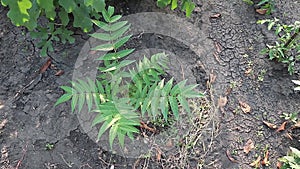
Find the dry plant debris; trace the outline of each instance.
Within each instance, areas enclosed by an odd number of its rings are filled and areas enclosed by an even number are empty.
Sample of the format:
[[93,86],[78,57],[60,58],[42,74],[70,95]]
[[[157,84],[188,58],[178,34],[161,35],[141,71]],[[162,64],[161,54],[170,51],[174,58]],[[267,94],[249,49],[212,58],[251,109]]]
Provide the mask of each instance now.
[[248,154],[251,150],[255,148],[255,145],[252,139],[249,139],[246,143],[244,147],[243,148],[245,153]]
[[256,168],[258,168],[260,166],[261,156],[257,156],[259,157],[249,165]]
[[251,109],[251,108],[247,103],[240,101],[239,102],[240,106],[243,112],[246,113],[250,113]]
[[278,132],[285,130],[285,127],[287,123],[287,121],[286,121],[282,123],[280,127],[275,131]]
[[224,112],[224,108],[226,105],[228,101],[227,97],[225,96],[226,97],[220,96],[218,102],[218,106],[222,112]]
[[272,129],[276,129],[277,127],[275,124],[265,121],[262,122],[267,126]]

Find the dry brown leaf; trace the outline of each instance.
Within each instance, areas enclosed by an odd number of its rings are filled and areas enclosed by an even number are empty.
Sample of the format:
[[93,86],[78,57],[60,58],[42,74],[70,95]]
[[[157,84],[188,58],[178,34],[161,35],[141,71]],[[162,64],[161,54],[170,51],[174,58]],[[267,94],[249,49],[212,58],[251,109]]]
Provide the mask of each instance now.
[[225,95],[226,96],[230,95],[232,91],[233,88],[232,87],[228,87],[226,90]]
[[140,125],[141,123],[140,127],[145,129],[146,130],[151,131],[149,132],[156,133],[157,132],[155,128],[152,128],[147,125],[147,124],[142,121],[140,121]]
[[269,155],[269,151],[267,150],[264,157],[263,161],[261,163],[262,165],[267,166],[269,165],[269,160],[268,162]]
[[250,68],[246,70],[245,73],[247,75],[251,73],[252,72],[252,68]]
[[160,148],[156,148],[156,160],[159,161],[161,160],[162,150],[161,152]]
[[277,165],[276,163],[277,169],[280,169],[282,167],[282,163],[278,161],[277,160]]
[[287,121],[286,121],[282,123],[280,127],[275,131],[278,132],[285,130],[285,127],[287,123]]
[[55,74],[55,76],[60,76],[64,74],[64,71],[62,70],[58,70]]
[[254,147],[255,149],[254,143],[250,138],[246,143],[244,147],[243,148],[245,153],[248,154]]
[[210,18],[217,18],[221,17],[221,14],[219,13],[216,14],[212,15],[211,14]]
[[278,127],[276,125],[266,121],[263,121],[264,124],[268,126],[268,127],[272,129],[276,129]]
[[39,72],[40,73],[44,73],[48,68],[51,64],[51,62],[52,62],[50,58],[49,58],[40,69]]
[[218,107],[222,110],[220,111],[224,112],[224,108],[226,105],[228,101],[228,100],[226,96],[224,97],[220,96],[218,102]]
[[262,15],[266,14],[267,10],[268,9],[256,9],[256,12]]
[[261,156],[259,156],[256,160],[251,163],[250,166],[258,168],[260,167]]
[[226,152],[226,154],[228,158],[231,162],[238,163],[238,161],[233,158],[230,153],[228,149]]
[[239,101],[240,106],[243,112],[245,113],[249,113],[251,111],[251,107],[246,103],[241,101]]

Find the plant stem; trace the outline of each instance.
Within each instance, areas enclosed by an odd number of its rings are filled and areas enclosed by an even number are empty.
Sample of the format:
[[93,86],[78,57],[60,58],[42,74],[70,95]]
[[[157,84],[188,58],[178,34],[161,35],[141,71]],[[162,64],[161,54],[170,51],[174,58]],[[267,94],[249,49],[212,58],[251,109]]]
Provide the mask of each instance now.
[[295,32],[297,33],[294,33],[290,39],[284,44],[284,48],[287,48],[294,39],[298,36],[299,32]]

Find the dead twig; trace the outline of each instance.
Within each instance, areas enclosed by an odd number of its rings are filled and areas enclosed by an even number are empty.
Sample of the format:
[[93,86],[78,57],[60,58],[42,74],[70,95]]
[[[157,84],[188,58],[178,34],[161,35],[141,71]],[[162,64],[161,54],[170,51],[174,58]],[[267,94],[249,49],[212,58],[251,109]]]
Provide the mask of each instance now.
[[142,121],[140,121],[140,125],[141,123],[140,128],[144,128],[144,129],[148,130],[153,133],[157,133],[157,130],[154,128],[149,127],[147,124]]
[[22,162],[24,159],[27,152],[28,142],[26,142],[25,146],[22,150],[22,155],[17,164],[15,168],[15,169],[19,169],[19,167],[20,167]]

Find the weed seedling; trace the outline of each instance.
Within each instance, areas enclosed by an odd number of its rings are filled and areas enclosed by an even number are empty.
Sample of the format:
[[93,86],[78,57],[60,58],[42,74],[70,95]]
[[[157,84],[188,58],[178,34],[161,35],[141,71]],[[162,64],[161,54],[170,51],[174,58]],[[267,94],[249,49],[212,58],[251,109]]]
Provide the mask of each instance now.
[[261,70],[258,76],[258,80],[259,82],[263,82],[264,80],[265,75],[267,71],[264,69],[262,70]]
[[280,169],[299,169],[300,167],[300,151],[298,149],[291,147],[290,148],[290,152],[285,156],[279,159],[280,162],[284,162],[283,163]]
[[276,42],[275,40],[275,43],[271,45],[267,44],[267,48],[264,48],[261,52],[261,54],[268,54],[270,60],[275,60],[277,61],[288,65],[288,71],[291,75],[295,72],[294,67],[296,62],[300,60],[300,38],[299,34],[300,26],[300,22],[295,20],[294,24],[289,25],[281,24],[279,23],[279,19],[276,18],[274,19],[259,20],[257,23],[261,24],[268,23],[268,30],[274,29],[276,37],[277,35],[278,37]]
[[46,150],[49,151],[54,149],[54,144],[52,143],[47,143],[45,146]]
[[275,4],[274,0],[262,0],[256,5],[261,9],[266,10],[266,14],[269,15],[275,11]]
[[286,119],[284,120],[288,120],[294,123],[297,123],[298,117],[298,112],[293,112],[295,113],[284,113],[281,115],[280,116],[280,117]]

